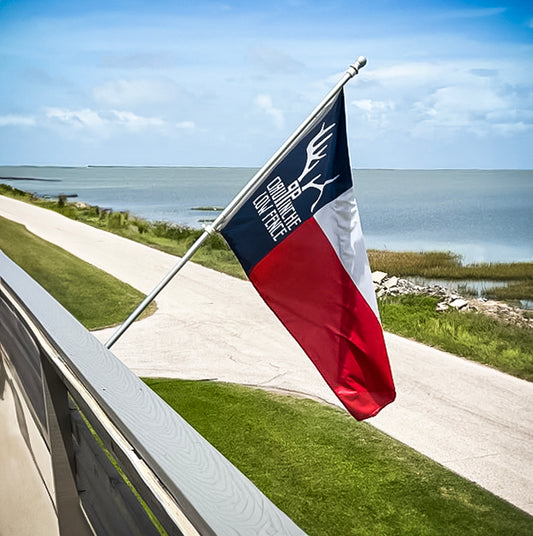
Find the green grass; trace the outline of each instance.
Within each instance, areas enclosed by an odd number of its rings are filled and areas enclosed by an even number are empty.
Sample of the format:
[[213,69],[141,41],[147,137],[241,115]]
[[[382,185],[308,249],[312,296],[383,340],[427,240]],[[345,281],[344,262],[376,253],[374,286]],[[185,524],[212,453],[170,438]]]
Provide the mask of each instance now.
[[[120,281],[101,270],[77,258],[61,248],[34,235],[21,225],[0,217],[0,249],[39,283],[88,329],[95,329],[114,325],[123,321],[143,299],[144,295],[132,287]],[[156,306],[152,306],[152,312]]]
[[[97,207],[77,208],[71,203],[61,206],[56,202],[44,200],[37,200],[36,204],[56,211],[66,216],[135,241],[148,245],[177,256],[183,256],[198,237],[202,234],[201,230],[189,228],[166,222],[151,222],[131,215],[127,212],[114,212],[106,210],[102,210]],[[203,244],[193,257],[193,261],[199,264],[241,279],[246,279],[246,275],[233,253],[219,233],[213,233]]]
[[260,488],[271,500],[291,517],[309,536],[400,535],[499,535],[524,535],[533,533],[533,518],[509,504],[366,424],[357,422],[346,413],[310,400],[294,399],[236,385],[161,379],[144,379],[146,383],[164,399]]
[[384,329],[402,336],[411,338],[423,343],[490,366],[524,379],[533,381],[533,329],[503,323],[478,313],[467,313],[450,310],[438,313],[434,310],[439,299],[425,296],[411,295],[385,298],[379,302],[380,312]]

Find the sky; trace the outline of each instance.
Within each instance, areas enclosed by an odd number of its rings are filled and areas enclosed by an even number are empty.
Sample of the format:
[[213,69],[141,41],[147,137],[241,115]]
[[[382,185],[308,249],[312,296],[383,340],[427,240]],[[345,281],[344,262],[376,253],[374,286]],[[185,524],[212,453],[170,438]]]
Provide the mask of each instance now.
[[349,147],[353,168],[429,168],[533,169],[533,2],[444,1],[271,0],[267,2],[228,0],[203,1],[39,0],[0,0],[0,165],[123,165],[262,166],[336,83],[348,66],[363,54],[369,62],[345,87]]

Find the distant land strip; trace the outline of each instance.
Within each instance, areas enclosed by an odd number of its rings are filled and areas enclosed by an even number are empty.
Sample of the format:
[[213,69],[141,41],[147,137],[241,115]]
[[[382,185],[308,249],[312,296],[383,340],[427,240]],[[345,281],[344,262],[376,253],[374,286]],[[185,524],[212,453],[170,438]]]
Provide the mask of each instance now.
[[20,177],[2,176],[1,175],[0,180],[7,180],[34,181],[53,182],[61,182],[61,179],[40,178]]

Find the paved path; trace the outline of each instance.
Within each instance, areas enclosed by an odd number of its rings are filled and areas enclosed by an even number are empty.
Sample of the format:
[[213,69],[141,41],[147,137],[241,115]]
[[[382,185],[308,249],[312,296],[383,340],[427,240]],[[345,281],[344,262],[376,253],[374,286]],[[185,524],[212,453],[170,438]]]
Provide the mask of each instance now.
[[[397,400],[368,422],[388,434],[533,515],[533,384],[400,337],[385,334],[398,394]],[[254,291],[250,284],[189,263],[157,299],[158,311],[151,317],[134,324],[114,346],[112,351],[138,375],[222,380],[296,392],[335,404],[337,400],[307,358]],[[172,256],[62,217],[58,214],[0,196],[0,215],[25,224],[30,231],[64,248],[146,293],[150,291],[177,261]],[[107,340],[113,330],[104,330],[95,334],[102,341]]]

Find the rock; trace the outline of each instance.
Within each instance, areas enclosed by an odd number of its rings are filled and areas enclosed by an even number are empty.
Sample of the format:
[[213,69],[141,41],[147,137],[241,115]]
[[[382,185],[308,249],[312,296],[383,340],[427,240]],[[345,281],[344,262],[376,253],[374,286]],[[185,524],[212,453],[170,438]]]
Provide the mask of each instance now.
[[461,298],[456,298],[448,305],[458,310],[459,310],[463,308],[468,305],[468,301],[465,300]]
[[394,276],[393,276],[387,280],[384,284],[385,288],[390,290],[391,289],[397,286],[399,280],[398,277]]
[[376,271],[372,273],[372,281],[377,284],[380,285],[387,276],[387,273],[379,271]]
[[419,286],[408,280],[393,276],[389,277],[385,272],[376,271],[372,273],[373,286],[378,298],[382,298],[387,296],[408,295],[416,294],[430,296],[438,298],[439,302],[436,306],[436,311],[442,312],[451,308],[463,312],[474,311],[494,318],[501,322],[509,323],[533,329],[533,318],[529,318],[527,313],[504,303],[483,298],[465,298],[446,288],[437,285],[425,286]]

